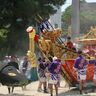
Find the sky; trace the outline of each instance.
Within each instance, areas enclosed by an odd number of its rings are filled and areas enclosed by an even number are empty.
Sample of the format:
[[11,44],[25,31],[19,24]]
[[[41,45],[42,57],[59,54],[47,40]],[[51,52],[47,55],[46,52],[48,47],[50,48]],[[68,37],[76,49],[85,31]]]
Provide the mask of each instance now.
[[[72,4],[72,0],[67,0],[65,4],[61,7],[61,11],[63,12],[66,8]],[[87,0],[85,1],[90,3],[91,2],[96,2],[96,0]]]

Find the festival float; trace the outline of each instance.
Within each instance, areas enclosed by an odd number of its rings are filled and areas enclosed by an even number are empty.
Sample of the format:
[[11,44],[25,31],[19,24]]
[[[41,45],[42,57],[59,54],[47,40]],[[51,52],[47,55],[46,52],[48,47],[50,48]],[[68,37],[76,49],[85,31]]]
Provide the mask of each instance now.
[[92,57],[94,57],[96,52],[96,27],[91,27],[89,32],[85,35],[81,37],[78,41],[81,42],[79,43],[83,45],[82,46],[84,53],[85,53],[91,56]]
[[[58,28],[53,28],[49,21],[48,20],[48,24],[52,27],[52,30],[50,30],[43,26],[44,28],[45,29],[41,32],[42,38],[39,38],[39,40],[36,39],[36,41],[41,52],[41,55],[46,58],[55,56],[61,60],[62,64],[61,73],[64,78],[69,85],[70,86],[77,86],[75,85],[79,83],[78,82],[75,70],[73,68],[74,62],[77,56],[77,54],[76,50],[73,50],[76,48],[71,48],[67,47],[65,42],[62,41],[61,36],[62,33],[60,29]],[[90,32],[85,35],[79,39],[78,40],[79,43],[83,45],[83,47],[82,47],[84,51],[83,54],[86,58],[87,59],[91,58],[92,59],[91,57],[94,57],[93,53],[91,52],[90,48],[95,51],[96,49],[96,26],[95,28],[91,27]],[[93,80],[94,69],[92,68],[94,68],[94,64],[88,64],[87,71],[87,79],[88,81]],[[35,58],[34,51],[34,49],[31,49],[34,47],[32,44],[34,43],[32,37],[30,42],[32,43],[30,43],[29,49],[30,55],[28,52],[30,60],[30,61],[34,61],[30,59],[34,58]],[[87,50],[88,47],[88,51],[89,52],[85,53],[85,49]],[[69,44],[70,46],[70,42],[66,42]],[[34,38],[36,38],[35,36],[34,34]],[[33,63],[36,64],[36,63],[37,62]],[[30,47],[31,46],[33,46],[33,47]],[[29,34],[30,36],[30,33]]]
[[[73,68],[74,63],[76,56],[77,58],[77,54],[76,50],[73,49],[75,48],[70,48],[66,46],[66,43],[64,43],[60,37],[61,35],[62,34],[60,29],[58,28],[56,28],[49,32],[49,31],[45,29],[44,31],[43,29],[42,35],[43,39],[39,39],[39,47],[41,51],[42,49],[43,56],[55,56],[59,58],[60,60],[61,58],[62,64],[62,71],[61,73],[64,78],[69,85],[72,86],[77,86],[75,85],[79,83],[78,82],[75,70]],[[95,28],[91,27],[90,31],[79,39],[78,40],[78,44],[79,42],[82,46],[83,54],[86,58],[87,59],[89,60],[94,59],[94,56],[96,52],[95,53],[96,47],[96,26]],[[87,71],[87,81],[91,81],[93,80],[94,68],[94,64],[88,64]],[[67,42],[69,45],[70,43],[69,41],[69,43]],[[86,51],[87,50],[89,51]]]

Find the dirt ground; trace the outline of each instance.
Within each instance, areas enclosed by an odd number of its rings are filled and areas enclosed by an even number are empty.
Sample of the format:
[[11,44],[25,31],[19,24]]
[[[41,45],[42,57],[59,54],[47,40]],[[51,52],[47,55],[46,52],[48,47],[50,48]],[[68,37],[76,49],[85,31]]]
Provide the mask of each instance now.
[[[21,87],[17,87],[14,89],[14,93],[10,94],[8,94],[8,91],[6,86],[2,86],[1,84],[0,89],[0,96],[50,96],[50,94],[46,94],[42,92],[37,92],[38,84],[40,82],[37,81],[35,82],[30,83],[32,84],[27,85],[27,89],[26,90],[22,90],[22,88]],[[84,96],[82,95],[87,96],[96,96],[96,91],[93,93],[92,94],[91,89],[86,90],[88,91],[88,94],[86,94],[80,95],[78,89],[74,87],[71,87],[69,88],[64,80],[62,80],[61,83],[61,87],[59,89],[59,96]],[[55,92],[54,91],[54,96],[55,96]]]

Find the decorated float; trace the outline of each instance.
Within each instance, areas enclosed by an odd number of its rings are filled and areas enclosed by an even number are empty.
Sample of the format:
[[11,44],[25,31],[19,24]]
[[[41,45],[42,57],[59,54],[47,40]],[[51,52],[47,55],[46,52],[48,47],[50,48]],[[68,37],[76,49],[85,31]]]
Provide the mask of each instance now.
[[[61,58],[62,64],[62,75],[66,81],[67,81],[70,86],[74,86],[74,85],[78,84],[78,82],[76,74],[74,69],[73,68],[74,63],[76,56],[77,58],[77,54],[76,50],[73,45],[70,45],[70,42],[72,41],[64,42],[62,41],[60,37],[61,35],[62,34],[60,29],[58,28],[56,28],[49,32],[48,30],[44,30],[42,34],[42,37],[44,38],[40,39],[39,40],[39,46],[41,51],[42,49],[43,56],[55,56],[59,58],[60,60]],[[85,35],[78,40],[78,44],[79,42],[82,46],[82,50],[84,51],[83,54],[86,58],[86,59],[90,60],[88,59],[94,59],[94,55],[96,55],[95,52],[96,54],[95,50],[96,52],[96,26],[95,28],[91,27],[90,31]],[[88,64],[87,71],[87,81],[93,80],[94,68],[94,64]],[[72,48],[69,46],[73,46]],[[88,52],[86,51],[87,49],[88,51]]]
[[88,54],[92,57],[94,57],[96,52],[96,27],[91,27],[89,32],[85,35],[81,37],[78,41],[81,43],[79,44],[82,44],[83,49],[84,53]]
[[[36,68],[36,64],[35,59],[36,61],[35,57],[36,59],[34,52],[34,42],[35,44],[34,40],[36,39],[36,43],[37,43],[41,52],[41,55],[46,58],[55,56],[59,58],[61,60],[62,64],[61,73],[64,78],[66,81],[70,86],[74,86],[74,85],[78,84],[78,82],[76,74],[74,69],[73,68],[74,62],[77,56],[77,54],[76,50],[72,44],[73,43],[69,40],[68,42],[63,42],[61,38],[61,34],[62,34],[61,30],[58,28],[53,28],[51,24],[52,29],[53,30],[48,30],[50,29],[43,26],[44,27],[42,32],[41,33],[42,37],[37,40],[37,37],[39,36],[35,36],[34,31],[33,33],[29,33],[33,31],[31,30],[32,31],[28,31],[29,37],[29,49],[28,53],[29,59],[32,63],[33,69]],[[96,50],[96,26],[95,28],[91,27],[90,32],[85,35],[79,39],[78,38],[78,42],[82,44],[84,46],[82,47],[84,51],[83,55],[88,59],[92,57],[94,57],[93,53],[92,54],[88,54],[90,53],[90,47],[93,51],[94,49],[94,53],[96,53],[95,50]],[[94,70],[93,67],[94,69],[94,64],[89,64],[87,70],[87,80],[89,81],[93,79]],[[86,51],[88,47],[88,51],[86,54],[85,50],[86,48]],[[50,25],[50,24],[48,21],[49,25]],[[34,60],[34,64],[33,62]],[[34,35],[31,35],[32,34]]]

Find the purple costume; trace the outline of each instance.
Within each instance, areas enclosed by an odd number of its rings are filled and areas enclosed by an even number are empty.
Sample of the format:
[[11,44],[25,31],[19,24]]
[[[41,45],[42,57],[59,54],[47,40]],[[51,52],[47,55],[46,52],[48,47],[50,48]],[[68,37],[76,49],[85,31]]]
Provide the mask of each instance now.
[[49,84],[57,84],[58,82],[58,78],[59,76],[58,75],[60,71],[60,67],[61,67],[58,61],[56,60],[54,60],[50,65],[49,63],[48,69],[50,73],[50,77]]
[[83,56],[80,55],[80,56],[76,58],[74,66],[75,70],[76,68],[78,72],[78,79],[81,80],[85,80],[86,78],[86,66],[88,63]]

